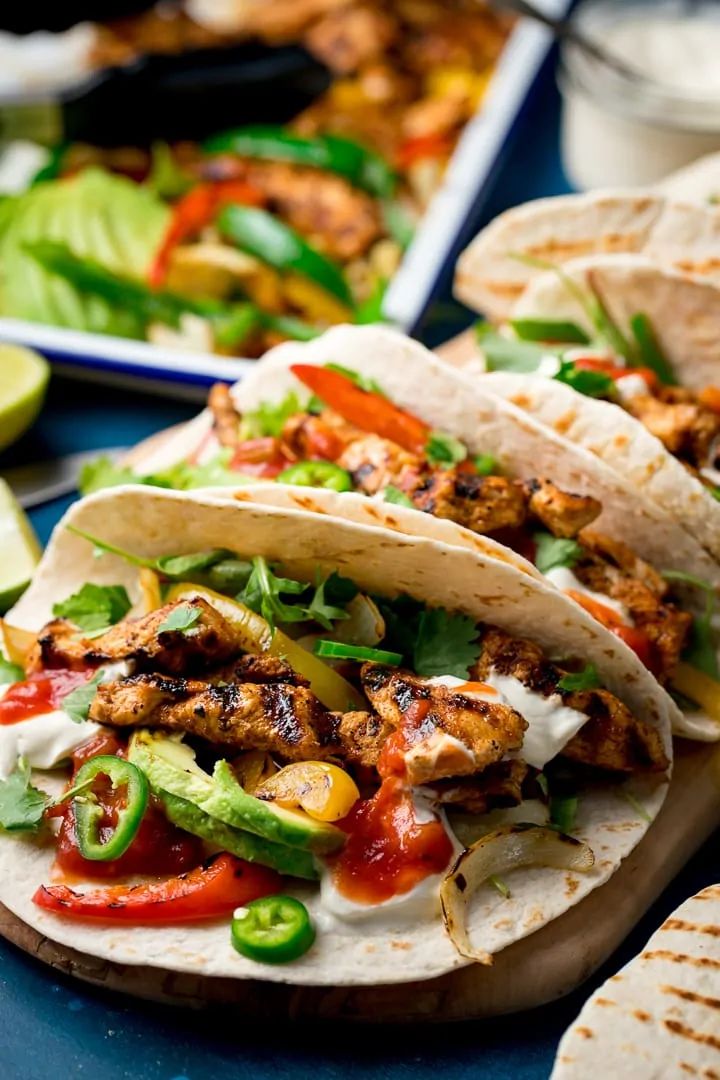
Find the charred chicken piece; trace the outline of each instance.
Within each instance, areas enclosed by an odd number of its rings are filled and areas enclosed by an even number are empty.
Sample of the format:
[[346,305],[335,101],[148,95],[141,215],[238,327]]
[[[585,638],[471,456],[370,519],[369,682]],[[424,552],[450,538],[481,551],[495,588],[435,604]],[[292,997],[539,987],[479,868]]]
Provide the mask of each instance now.
[[310,28],[305,37],[305,43],[310,52],[337,74],[344,75],[355,72],[368,63],[382,56],[396,38],[399,28],[395,19],[389,14],[369,4],[361,4],[348,9],[331,12]]
[[200,612],[198,619],[187,631],[165,630],[160,629],[168,616],[179,607],[187,606],[187,602],[180,601],[168,604],[139,619],[121,622],[96,639],[84,639],[69,620],[58,619],[50,623],[40,632],[30,658],[29,670],[64,667],[75,669],[126,660],[134,662],[137,667],[171,674],[198,670],[224,662],[241,651],[241,645],[231,624],[211,605],[200,597],[192,600],[192,607]]
[[513,481],[499,476],[483,476],[452,470],[438,470],[427,475],[409,495],[417,508],[438,517],[451,520],[478,533],[490,533],[500,529],[521,527],[527,519],[526,499],[521,487]]
[[632,396],[624,403],[626,409],[642,423],[652,434],[656,436],[671,453],[685,460],[695,468],[700,469],[709,464],[711,446],[720,435],[720,415],[698,401],[693,391],[677,387],[663,387],[654,394]]
[[633,773],[639,771],[663,771],[669,766],[659,732],[644,720],[634,716],[628,707],[607,690],[568,691],[558,690],[558,683],[562,675],[561,669],[545,659],[540,648],[530,641],[511,637],[497,628],[484,628],[481,641],[482,649],[478,662],[470,673],[472,678],[483,680],[489,678],[492,672],[515,677],[528,689],[545,697],[558,694],[565,705],[588,715],[588,721],[564,748],[563,756],[582,763],[621,773]]
[[307,687],[282,682],[207,683],[202,681],[148,674],[132,676],[124,680],[100,685],[90,710],[90,719],[115,727],[138,726],[157,727],[198,736],[214,744],[229,746],[236,750],[251,749],[267,751],[288,762],[322,759],[338,755],[353,763],[374,764],[385,736],[366,713],[339,714],[327,711]]
[[394,442],[373,434],[359,434],[348,443],[336,462],[350,473],[356,489],[368,495],[374,495],[390,484],[401,485],[403,473],[419,471],[424,467],[421,459],[404,450]]
[[551,533],[557,537],[570,538],[574,536],[598,517],[602,511],[602,504],[594,497],[565,492],[556,487],[552,482],[546,479],[533,479],[525,483],[524,489],[528,497],[528,511],[548,528]]
[[211,388],[208,398],[208,406],[213,416],[213,424],[216,435],[221,446],[233,450],[237,447],[239,440],[239,415],[235,407],[228,384],[217,382]]
[[[509,750],[520,749],[527,723],[515,710],[498,701],[489,701],[436,684],[408,672],[368,662],[361,670],[361,681],[365,692],[380,717],[392,727],[404,731],[409,748],[404,760],[410,784],[424,784],[441,777],[473,774],[500,760]],[[407,729],[406,714],[413,704],[424,704],[427,708],[418,726]],[[443,740],[442,736],[451,736],[451,740]]]
[[625,605],[635,625],[646,634],[653,645],[658,659],[657,676],[663,683],[671,678],[686,644],[692,623],[692,615],[663,600],[669,587],[661,576],[623,544],[586,530],[581,537],[585,553],[573,569],[579,580],[591,590],[603,593]]
[[440,804],[451,806],[475,814],[483,814],[494,808],[507,807],[521,804],[523,797],[522,786],[529,772],[528,766],[519,759],[493,763],[479,775],[471,777],[457,777],[444,779],[429,786],[433,796]]

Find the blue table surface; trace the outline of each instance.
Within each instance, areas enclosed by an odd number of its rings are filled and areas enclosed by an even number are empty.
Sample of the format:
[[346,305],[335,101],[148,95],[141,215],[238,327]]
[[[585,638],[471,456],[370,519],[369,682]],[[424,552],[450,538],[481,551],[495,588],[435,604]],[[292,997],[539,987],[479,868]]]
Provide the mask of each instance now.
[[[549,1076],[559,1038],[595,986],[639,951],[656,927],[682,900],[706,885],[720,880],[720,854],[715,840],[696,855],[639,924],[618,952],[590,982],[562,1001],[520,1016],[453,1025],[360,1028],[343,1025],[242,1024],[242,1018],[219,1009],[196,1013],[140,1002],[92,988],[59,975],[8,944],[0,941],[0,1046],[5,1076],[35,1080],[71,1075],[116,1080],[141,1077],[151,1080],[197,1080],[210,1076],[335,1079],[401,1077],[416,1080],[441,1073],[446,1080],[463,1080],[482,1075],[490,1080],[538,1080]],[[155,431],[193,415],[192,405],[54,379],[44,414],[32,432],[0,460],[0,474],[4,465],[61,455],[78,450],[131,444]],[[567,190],[557,150],[559,105],[551,73],[546,69],[519,124],[487,200],[478,209],[476,226],[507,206],[532,198]],[[63,499],[38,509],[31,517],[43,542],[71,500]],[[451,311],[446,289],[424,331],[428,340],[438,335],[437,325],[459,316]]]

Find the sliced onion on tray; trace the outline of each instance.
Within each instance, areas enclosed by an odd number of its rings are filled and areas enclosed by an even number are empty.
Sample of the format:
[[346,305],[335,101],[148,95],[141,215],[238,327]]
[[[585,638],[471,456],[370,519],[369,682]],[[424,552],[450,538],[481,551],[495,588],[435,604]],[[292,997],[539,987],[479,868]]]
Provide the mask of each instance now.
[[485,835],[461,854],[444,880],[440,892],[443,920],[448,934],[459,953],[464,957],[486,965],[493,964],[492,954],[471,943],[467,926],[467,918],[470,901],[479,888],[492,877],[499,877],[519,867],[539,866],[581,872],[588,872],[594,864],[594,854],[587,844],[549,828],[528,824],[515,824],[498,829]]

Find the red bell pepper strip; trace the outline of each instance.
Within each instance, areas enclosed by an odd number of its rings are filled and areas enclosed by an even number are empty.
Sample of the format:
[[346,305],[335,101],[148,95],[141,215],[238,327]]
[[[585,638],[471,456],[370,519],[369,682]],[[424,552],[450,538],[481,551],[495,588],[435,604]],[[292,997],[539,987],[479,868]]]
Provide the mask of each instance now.
[[229,915],[238,907],[260,897],[281,892],[281,876],[269,868],[248,863],[224,852],[210,862],[178,877],[134,886],[112,886],[81,893],[64,886],[40,886],[32,898],[36,905],[53,913],[74,918],[99,919],[130,924],[167,924],[191,922]]
[[219,210],[227,204],[239,204],[255,206],[262,206],[265,201],[264,195],[245,181],[239,180],[199,183],[175,204],[169,226],[149,274],[149,283],[157,289],[165,280],[170,256],[175,247],[196,235],[214,220]]
[[720,414],[720,388],[713,386],[708,386],[698,392],[697,397],[700,404],[716,413]]
[[613,634],[625,642],[636,654],[641,661],[653,674],[657,674],[660,668],[659,658],[655,645],[644,631],[637,627],[627,625],[618,613],[611,608],[577,590],[569,589],[565,593],[583,608]]
[[659,386],[659,381],[656,373],[650,367],[627,367],[619,366],[610,361],[590,357],[577,359],[573,361],[575,367],[579,370],[598,371],[615,380],[632,375],[638,375],[645,381],[650,392],[656,391]]
[[442,159],[450,156],[452,148],[452,140],[444,134],[434,133],[408,139],[400,145],[397,152],[396,159],[397,166],[402,169],[407,169],[418,161],[426,159]]
[[293,374],[328,406],[339,414],[347,421],[364,431],[375,434],[392,441],[411,453],[423,455],[430,435],[430,427],[411,414],[402,410],[379,394],[361,389],[345,376],[334,370],[313,365],[297,364],[291,367]]

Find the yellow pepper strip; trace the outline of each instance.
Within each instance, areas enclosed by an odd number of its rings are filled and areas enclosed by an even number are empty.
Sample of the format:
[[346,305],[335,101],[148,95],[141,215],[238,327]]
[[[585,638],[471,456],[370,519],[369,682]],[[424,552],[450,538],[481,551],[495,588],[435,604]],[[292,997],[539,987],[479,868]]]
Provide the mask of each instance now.
[[672,681],[673,688],[699,705],[711,720],[720,724],[720,682],[689,664],[679,663]]
[[158,574],[153,569],[142,567],[139,572],[139,583],[141,598],[140,597],[141,614],[148,614],[153,611],[162,606],[162,601],[160,581]]
[[357,690],[337,672],[277,628],[273,632],[265,619],[246,606],[208,588],[188,583],[179,583],[171,588],[166,601],[190,600],[194,597],[204,598],[218,610],[233,626],[238,633],[241,647],[248,653],[266,653],[286,660],[294,671],[308,679],[312,691],[326,708],[342,712],[365,709],[368,705]]
[[271,800],[286,808],[301,808],[314,819],[326,822],[334,822],[346,816],[360,796],[357,786],[349,775],[338,766],[325,762],[311,761],[290,764],[259,785],[255,792],[256,797]]
[[4,650],[9,660],[25,669],[27,665],[28,654],[36,641],[36,635],[30,631],[10,625],[7,621],[0,620],[0,625],[2,629],[2,641],[4,645]]

